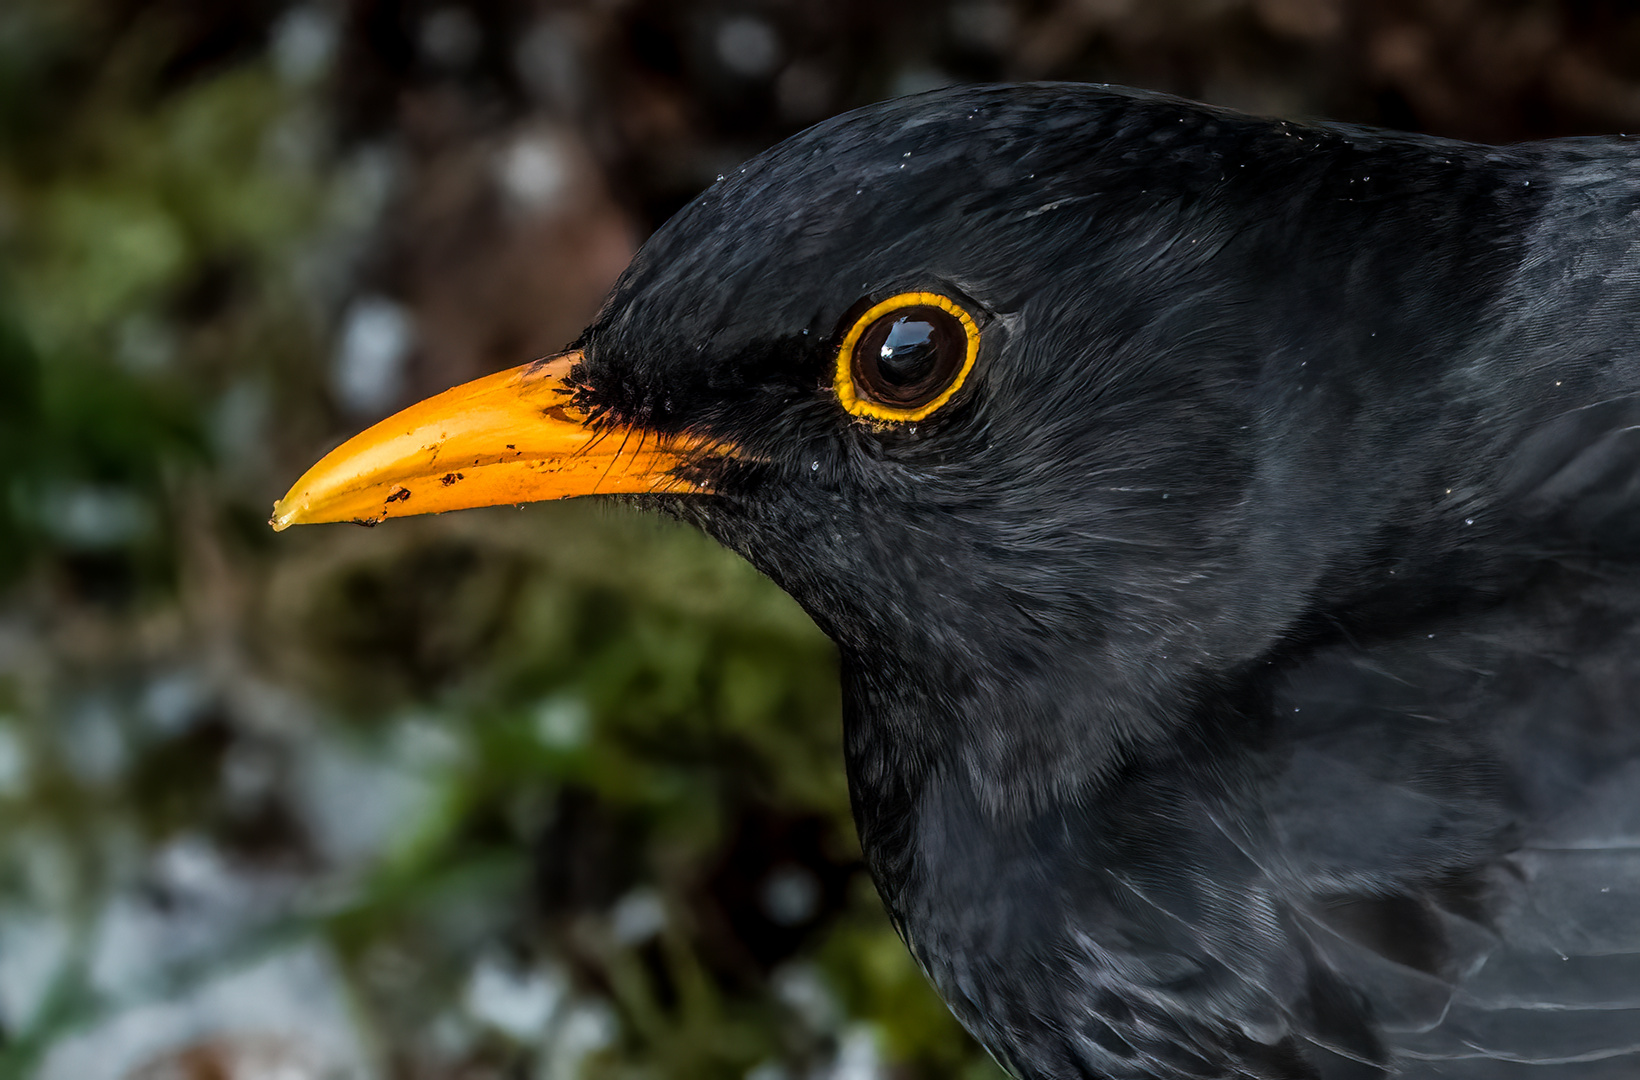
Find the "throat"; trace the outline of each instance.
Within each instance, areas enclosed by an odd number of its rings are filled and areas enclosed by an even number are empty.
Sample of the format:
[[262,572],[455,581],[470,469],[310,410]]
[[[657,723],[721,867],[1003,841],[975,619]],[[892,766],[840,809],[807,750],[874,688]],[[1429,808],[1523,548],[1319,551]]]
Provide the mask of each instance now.
[[[855,662],[843,652],[845,753],[854,814],[867,861],[890,912],[914,935],[918,921],[938,920],[942,903],[971,914],[1072,885],[1066,876],[1126,865],[1156,870],[1172,863],[1168,852],[1188,851],[1198,844],[1182,831],[1181,814],[1194,818],[1193,829],[1216,833],[1210,808],[1222,803],[1223,756],[1199,744],[1184,721],[1168,725],[1115,725],[1070,706],[1087,700],[1060,683],[1057,697],[1046,687],[1022,681],[992,695],[973,685],[921,686],[913,675]],[[999,911],[998,926],[1031,926]]]
[[1172,1024],[1189,1025],[1205,1001],[1233,1001],[1254,986],[1278,988],[1299,976],[1277,969],[1286,954],[1272,946],[1273,915],[1259,870],[1221,828],[1223,799],[1190,761],[1157,757],[1131,764],[1070,797],[1049,796],[1008,813],[989,806],[966,769],[902,757],[856,730],[870,719],[850,717],[850,782],[863,849],[896,928],[953,1012],[976,1037],[1022,1078],[1086,1075],[1133,1076],[1132,1049]]
[[[856,793],[879,805],[897,805],[915,798],[934,774],[964,789],[987,816],[996,820],[1019,820],[1066,803],[1084,803],[1140,762],[1194,753],[1199,726],[1184,710],[1190,695],[1180,692],[1177,672],[1134,666],[1123,672],[1094,655],[1066,653],[1051,661],[1021,650],[1007,664],[903,663],[904,651],[888,649],[863,654],[844,647],[840,651],[847,761]],[[1148,671],[1154,682],[1145,686],[1126,678],[1132,671]]]

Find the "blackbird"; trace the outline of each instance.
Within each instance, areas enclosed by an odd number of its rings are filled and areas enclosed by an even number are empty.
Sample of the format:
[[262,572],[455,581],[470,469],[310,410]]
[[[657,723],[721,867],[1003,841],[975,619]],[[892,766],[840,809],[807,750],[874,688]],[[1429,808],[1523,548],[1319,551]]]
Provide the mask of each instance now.
[[1357,127],[1260,119],[1156,94],[1079,84],[960,88],[882,103],[820,123],[726,175],[653,235],[572,351],[451,390],[375,426],[318,463],[275,508],[275,527],[594,493],[620,494],[688,520],[742,555],[797,599],[840,650],[848,779],[865,857],[898,933],[961,1022],[1018,1078],[1597,1080],[1640,1077],[1640,152],[1625,138],[1556,140],[1499,148]]

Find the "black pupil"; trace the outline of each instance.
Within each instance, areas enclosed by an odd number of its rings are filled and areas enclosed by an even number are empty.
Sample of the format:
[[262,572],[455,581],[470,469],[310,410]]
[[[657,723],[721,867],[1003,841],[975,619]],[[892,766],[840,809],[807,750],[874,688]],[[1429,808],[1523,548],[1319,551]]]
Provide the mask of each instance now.
[[913,409],[936,398],[957,375],[966,356],[967,340],[962,323],[951,313],[933,306],[913,306],[884,315],[867,328],[855,348],[853,357],[856,388],[868,399],[896,407]]
[[878,352],[877,369],[883,380],[895,386],[904,387],[920,381],[928,376],[936,361],[935,329],[929,322],[908,317],[895,320]]

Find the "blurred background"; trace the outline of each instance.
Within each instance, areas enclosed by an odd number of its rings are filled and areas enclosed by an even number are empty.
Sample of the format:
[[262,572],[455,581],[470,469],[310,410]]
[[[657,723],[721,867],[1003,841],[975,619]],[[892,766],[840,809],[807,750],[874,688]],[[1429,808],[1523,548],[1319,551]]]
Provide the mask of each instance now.
[[1125,82],[1284,117],[1325,116],[1492,141],[1640,128],[1640,16],[1601,0],[691,0],[0,0],[0,1076],[80,1080],[569,1080],[574,1077],[848,1080],[1000,1077],[933,998],[888,927],[858,860],[841,767],[833,654],[804,616],[764,580],[690,531],[585,502],[271,534],[268,506],[322,451],[417,396],[557,350],[576,336],[642,238],[721,172],[808,123],[867,102],[964,81],[1049,78]]

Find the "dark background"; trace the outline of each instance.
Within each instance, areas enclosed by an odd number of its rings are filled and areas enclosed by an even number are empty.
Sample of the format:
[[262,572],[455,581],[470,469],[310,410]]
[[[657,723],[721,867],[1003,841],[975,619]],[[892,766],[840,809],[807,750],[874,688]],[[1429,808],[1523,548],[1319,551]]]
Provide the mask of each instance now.
[[339,439],[420,395],[555,350],[574,338],[641,239],[723,170],[812,121],[884,97],[975,79],[1080,79],[1138,84],[1262,113],[1343,119],[1495,141],[1640,127],[1640,20],[1619,3],[1450,0],[1149,0],[398,2],[3,0],[0,25],[0,1075],[76,1080],[663,1077],[798,1080],[997,1076],[920,981],[859,869],[840,764],[832,652],[798,610],[746,567],[691,533],[615,509],[577,503],[271,534],[267,508],[297,474]]

